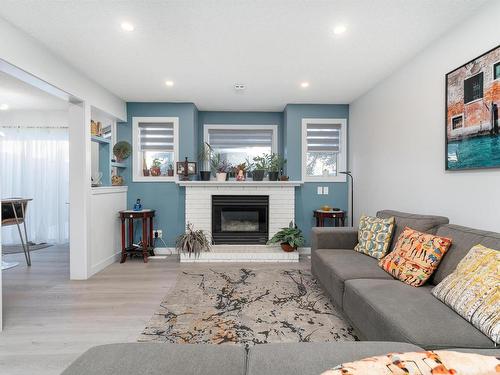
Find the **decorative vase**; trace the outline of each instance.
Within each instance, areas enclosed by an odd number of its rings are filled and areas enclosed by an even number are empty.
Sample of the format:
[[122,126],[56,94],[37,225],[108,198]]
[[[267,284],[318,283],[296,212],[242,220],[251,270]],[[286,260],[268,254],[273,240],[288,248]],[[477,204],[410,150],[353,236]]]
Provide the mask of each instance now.
[[289,181],[289,176],[282,176],[284,175],[280,176],[280,181]]
[[254,181],[262,181],[264,177],[265,171],[266,170],[254,170],[252,173],[253,182]]
[[277,181],[279,176],[279,172],[271,171],[269,172],[268,173],[269,181]]
[[159,176],[161,175],[161,171],[160,167],[151,167],[150,172],[152,177],[153,176]]
[[201,181],[210,181],[211,176],[211,172],[209,171],[200,171],[200,177]]
[[237,177],[236,175],[236,180],[239,181],[245,181],[245,171],[241,169],[238,172]]
[[173,169],[169,169],[168,171],[167,169],[167,175],[171,177],[172,176],[174,176],[174,171]]
[[292,252],[296,250],[297,249],[293,247],[288,243],[281,243],[281,247],[283,251],[288,252]]
[[143,175],[147,177],[150,176],[150,171],[147,169],[143,169]]
[[218,182],[222,182],[226,181],[227,175],[227,173],[216,173],[216,179]]

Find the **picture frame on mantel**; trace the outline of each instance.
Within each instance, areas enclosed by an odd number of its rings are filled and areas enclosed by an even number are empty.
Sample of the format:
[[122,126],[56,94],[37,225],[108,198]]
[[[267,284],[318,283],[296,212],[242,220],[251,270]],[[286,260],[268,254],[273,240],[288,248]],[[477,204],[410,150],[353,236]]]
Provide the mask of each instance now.
[[446,74],[445,79],[446,90],[445,135],[445,163],[447,171],[494,168],[500,168],[500,126],[499,122],[500,90],[500,45]]

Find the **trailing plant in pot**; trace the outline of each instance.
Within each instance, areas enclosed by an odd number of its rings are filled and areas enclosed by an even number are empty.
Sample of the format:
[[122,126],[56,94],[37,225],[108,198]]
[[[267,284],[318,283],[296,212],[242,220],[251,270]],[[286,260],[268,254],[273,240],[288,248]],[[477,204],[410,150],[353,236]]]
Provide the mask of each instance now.
[[272,154],[266,156],[268,163],[268,167],[269,173],[268,171],[269,180],[272,181],[277,181],[281,170],[286,162],[286,159],[285,159],[280,155],[276,153],[272,153]]
[[226,181],[227,175],[230,170],[231,170],[231,165],[226,161],[228,160],[223,160],[221,155],[222,154],[218,153],[214,155],[213,155],[211,159],[211,167],[214,172],[216,176],[217,181],[221,182],[222,181]]
[[200,179],[203,181],[209,181],[211,176],[210,165],[209,165],[213,154],[213,150],[211,146],[206,142],[205,141],[199,152],[198,157],[201,166],[200,171]]
[[254,157],[255,166],[252,172],[252,177],[254,181],[262,181],[266,172],[267,172],[268,168],[268,160],[265,154],[264,156],[260,156]]
[[176,240],[176,250],[180,253],[187,253],[191,257],[192,253],[195,257],[199,257],[200,253],[206,251],[210,251],[211,247],[211,238],[210,234],[202,230],[195,230],[192,223],[188,223],[186,228],[186,232],[178,236]]
[[167,172],[168,176],[174,176],[174,171],[173,164],[169,164]]
[[283,228],[274,235],[268,242],[268,244],[273,244],[280,243],[282,249],[287,252],[290,252],[295,250],[299,247],[304,245],[305,241],[301,230],[297,226],[290,222],[289,227]]
[[131,155],[132,147],[130,143],[126,141],[118,141],[113,147],[113,154],[116,156],[117,162],[121,162],[126,159]]
[[150,169],[151,176],[160,176],[161,174],[161,168],[162,162],[160,159],[156,158],[155,158],[152,163],[152,167]]

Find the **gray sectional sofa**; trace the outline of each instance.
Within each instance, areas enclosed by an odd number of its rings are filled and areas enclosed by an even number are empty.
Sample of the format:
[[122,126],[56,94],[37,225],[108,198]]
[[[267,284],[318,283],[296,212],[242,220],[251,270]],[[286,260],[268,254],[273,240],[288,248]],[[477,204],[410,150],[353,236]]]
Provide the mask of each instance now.
[[500,234],[476,230],[449,224],[446,217],[415,215],[393,211],[381,211],[377,215],[385,218],[394,216],[396,220],[395,239],[406,226],[425,232],[452,238],[453,243],[427,286],[416,288],[394,279],[379,267],[376,260],[353,250],[357,242],[357,230],[350,228],[314,228],[311,261],[312,271],[337,306],[341,308],[357,330],[363,341],[357,342],[269,344],[257,345],[247,349],[241,346],[200,344],[192,345],[134,343],[97,346],[87,351],[64,371],[62,375],[133,375],[137,374],[160,375],[196,375],[318,375],[327,369],[342,363],[391,352],[403,352],[445,348],[460,351],[500,356],[500,349],[495,349],[493,342],[452,310],[431,295],[431,288],[453,271],[458,263],[474,245],[479,244],[500,250]]
[[341,308],[356,329],[362,340],[407,342],[428,349],[456,348],[487,349],[495,348],[494,342],[430,293],[433,288],[455,269],[458,263],[474,245],[479,244],[496,249],[500,249],[500,234],[448,224],[448,218],[437,216],[416,215],[394,211],[379,211],[376,216],[383,218],[396,217],[396,227],[390,251],[394,249],[395,241],[405,226],[421,231],[453,239],[452,245],[442,260],[437,270],[427,284],[418,288],[407,285],[395,279],[379,267],[377,260],[353,250],[357,242],[357,230],[350,228],[313,228],[311,265],[313,273],[330,296],[335,305]]

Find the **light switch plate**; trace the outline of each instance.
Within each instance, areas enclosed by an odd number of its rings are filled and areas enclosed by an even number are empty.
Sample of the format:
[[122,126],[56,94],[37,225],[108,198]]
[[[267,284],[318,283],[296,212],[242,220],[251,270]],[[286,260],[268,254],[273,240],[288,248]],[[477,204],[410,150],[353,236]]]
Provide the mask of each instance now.
[[323,193],[323,187],[319,186],[317,188],[317,193],[318,195],[322,195]]
[[329,194],[329,188],[330,187],[327,186],[323,187],[323,194]]

